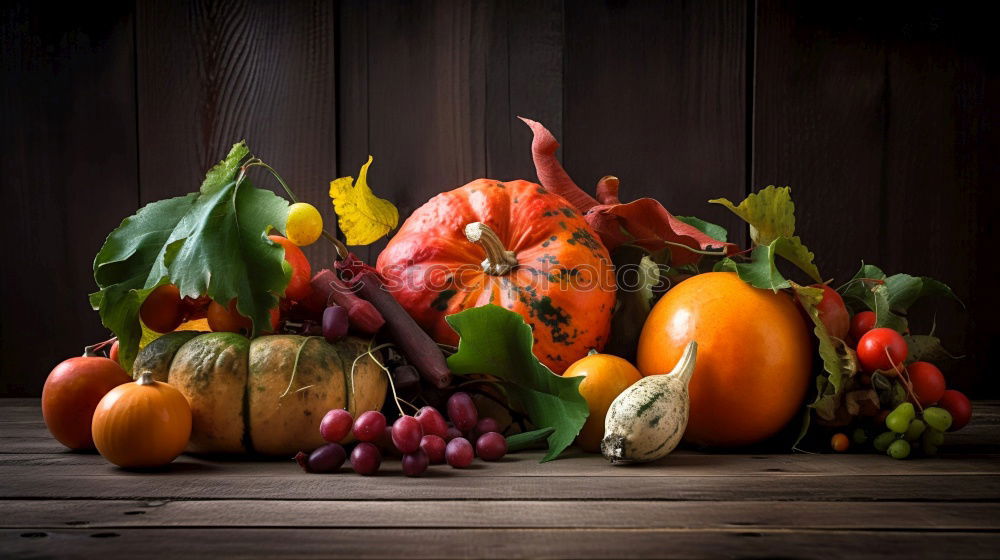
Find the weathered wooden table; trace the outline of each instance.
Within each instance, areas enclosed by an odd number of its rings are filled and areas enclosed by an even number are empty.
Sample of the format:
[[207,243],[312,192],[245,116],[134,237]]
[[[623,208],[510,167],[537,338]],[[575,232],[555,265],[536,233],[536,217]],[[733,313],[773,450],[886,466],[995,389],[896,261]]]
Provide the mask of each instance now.
[[657,465],[612,468],[601,457],[572,454],[567,458],[539,466],[537,453],[515,454],[496,464],[477,462],[467,471],[433,466],[422,479],[401,477],[398,461],[388,461],[379,476],[307,475],[291,462],[209,461],[183,456],[164,472],[138,473],[116,469],[97,455],[66,452],[45,430],[37,400],[9,399],[0,401],[0,557],[137,557],[141,555],[188,557],[502,557],[799,557],[932,556],[997,558],[1000,549],[1000,403],[977,403],[973,424],[950,437],[942,458],[899,461],[876,455],[748,455],[678,452]]

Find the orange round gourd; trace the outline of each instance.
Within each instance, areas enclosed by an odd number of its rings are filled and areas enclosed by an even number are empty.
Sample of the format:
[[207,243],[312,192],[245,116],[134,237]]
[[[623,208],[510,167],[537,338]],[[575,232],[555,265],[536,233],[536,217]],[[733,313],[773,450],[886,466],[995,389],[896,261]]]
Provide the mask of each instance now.
[[601,350],[607,341],[615,300],[614,270],[607,250],[585,220],[567,200],[533,183],[518,180],[503,182],[481,178],[460,188],[439,194],[413,212],[377,259],[377,268],[395,299],[437,343],[457,345],[458,335],[445,320],[446,315],[492,303],[520,314],[533,329],[535,356],[558,374],[593,349]]
[[[238,312],[236,299],[229,301],[228,308],[212,300],[207,309],[207,324],[211,331],[218,332],[251,333],[253,325],[252,320]],[[275,307],[270,310],[270,332],[276,331],[280,322],[280,312],[279,307]],[[269,332],[261,328],[260,333]]]
[[591,354],[572,364],[564,373],[564,377],[584,376],[578,390],[588,403],[589,415],[575,442],[586,452],[599,452],[601,442],[604,436],[605,419],[611,404],[618,395],[642,377],[638,369],[626,360],[617,356],[606,354]]
[[668,373],[679,358],[688,342],[695,339],[699,346],[695,370],[689,386],[690,415],[685,435],[687,441],[701,445],[731,447],[753,444],[774,435],[800,411],[811,377],[812,343],[804,318],[789,295],[750,287],[732,272],[714,272],[697,275],[681,282],[663,296],[647,318],[639,340],[637,364],[643,375]]
[[173,331],[183,320],[182,300],[178,287],[172,284],[164,284],[155,288],[145,299],[141,305],[139,313],[142,321],[149,329],[159,333],[165,333]]
[[181,453],[187,445],[191,434],[192,418],[191,409],[187,400],[177,389],[165,383],[154,381],[150,372],[145,372],[137,381],[118,386],[107,394],[99,403],[93,417],[92,429],[93,439],[98,451],[109,461],[121,467],[130,468],[158,467],[169,463]]

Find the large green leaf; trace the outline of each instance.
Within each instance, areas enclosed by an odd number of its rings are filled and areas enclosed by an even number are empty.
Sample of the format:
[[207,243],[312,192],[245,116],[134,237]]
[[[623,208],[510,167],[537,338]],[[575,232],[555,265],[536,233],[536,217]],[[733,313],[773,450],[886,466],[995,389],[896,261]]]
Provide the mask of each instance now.
[[276,305],[289,280],[289,272],[284,265],[283,248],[266,238],[272,228],[284,231],[288,202],[268,191],[255,188],[238,173],[249,151],[242,141],[233,147],[226,159],[209,170],[199,192],[149,204],[127,219],[109,235],[94,261],[94,276],[100,290],[90,297],[92,306],[100,312],[102,323],[119,337],[121,362],[130,366],[137,352],[141,333],[139,309],[144,299],[155,286],[168,282],[177,285],[183,296],[207,295],[220,303],[236,298],[238,312],[252,319],[255,332],[269,323],[269,310]]
[[486,305],[447,316],[446,320],[460,336],[458,351],[447,359],[448,366],[455,375],[486,374],[496,377],[508,396],[525,412],[533,425],[538,429],[553,428],[547,438],[549,449],[542,462],[554,459],[575,440],[589,413],[587,402],[580,394],[578,388],[583,377],[559,377],[540,362],[532,352],[533,340],[532,331],[520,315],[496,305]]

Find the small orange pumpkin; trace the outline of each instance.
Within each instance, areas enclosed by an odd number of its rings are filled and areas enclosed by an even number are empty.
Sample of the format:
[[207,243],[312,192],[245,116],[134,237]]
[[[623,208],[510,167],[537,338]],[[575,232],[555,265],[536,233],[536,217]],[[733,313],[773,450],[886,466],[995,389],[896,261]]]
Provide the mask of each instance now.
[[564,377],[584,376],[578,390],[588,403],[589,415],[575,442],[586,452],[599,452],[601,442],[604,436],[605,420],[608,411],[615,398],[631,385],[643,377],[638,369],[626,360],[615,355],[593,353],[573,363],[564,373]]
[[169,463],[181,453],[187,445],[191,434],[192,416],[188,401],[177,389],[165,383],[154,381],[150,372],[144,372],[137,381],[121,385],[110,391],[99,403],[93,417],[92,434],[96,448],[107,460],[121,467],[130,468],[155,467]]

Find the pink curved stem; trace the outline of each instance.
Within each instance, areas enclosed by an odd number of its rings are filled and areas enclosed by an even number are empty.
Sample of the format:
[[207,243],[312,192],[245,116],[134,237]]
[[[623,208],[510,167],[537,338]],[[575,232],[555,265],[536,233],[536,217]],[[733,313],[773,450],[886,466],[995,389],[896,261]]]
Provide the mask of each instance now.
[[531,149],[536,172],[543,187],[565,198],[583,214],[599,204],[597,200],[579,188],[569,176],[556,158],[555,153],[559,145],[553,135],[541,124],[521,116],[517,117],[530,127],[534,135]]

